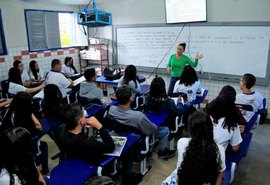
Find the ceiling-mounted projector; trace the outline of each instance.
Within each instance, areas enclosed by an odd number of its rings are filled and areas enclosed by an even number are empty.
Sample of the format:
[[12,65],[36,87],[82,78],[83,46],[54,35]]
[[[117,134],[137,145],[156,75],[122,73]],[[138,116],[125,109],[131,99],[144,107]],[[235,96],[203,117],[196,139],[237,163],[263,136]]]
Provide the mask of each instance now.
[[90,0],[90,1],[86,7],[85,7],[83,11],[79,12],[77,18],[78,24],[83,25],[96,27],[99,26],[103,26],[112,25],[112,15],[111,13],[96,9],[96,4],[95,0],[93,0],[93,8],[94,9],[90,10],[87,9],[92,0]]

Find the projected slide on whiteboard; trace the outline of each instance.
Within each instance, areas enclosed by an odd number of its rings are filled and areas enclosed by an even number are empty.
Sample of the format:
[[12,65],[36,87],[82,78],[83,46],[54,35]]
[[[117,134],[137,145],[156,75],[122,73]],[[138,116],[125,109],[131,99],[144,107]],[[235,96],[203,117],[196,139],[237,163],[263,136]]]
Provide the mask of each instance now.
[[197,22],[206,21],[206,0],[166,0],[166,22],[169,23],[178,23],[193,22]]

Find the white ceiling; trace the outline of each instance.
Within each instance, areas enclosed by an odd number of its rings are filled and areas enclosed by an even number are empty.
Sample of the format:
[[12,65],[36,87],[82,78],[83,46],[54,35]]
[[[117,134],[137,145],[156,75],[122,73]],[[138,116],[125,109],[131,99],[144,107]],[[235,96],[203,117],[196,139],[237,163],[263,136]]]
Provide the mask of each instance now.
[[[51,3],[59,4],[72,5],[84,5],[88,4],[90,0],[23,0],[21,1],[30,2],[36,2]],[[97,3],[101,1],[104,1],[102,0],[96,0],[96,4]]]

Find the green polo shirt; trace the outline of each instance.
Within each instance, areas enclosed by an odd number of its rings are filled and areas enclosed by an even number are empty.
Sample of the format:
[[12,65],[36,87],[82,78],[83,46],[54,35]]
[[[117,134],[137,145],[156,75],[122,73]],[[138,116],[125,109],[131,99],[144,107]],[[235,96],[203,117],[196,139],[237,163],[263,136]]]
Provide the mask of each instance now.
[[172,67],[171,76],[176,77],[180,77],[183,71],[185,66],[188,64],[193,67],[196,67],[198,64],[198,60],[192,61],[194,60],[191,60],[188,56],[184,55],[182,55],[182,57],[178,59],[176,59],[176,55],[174,53],[170,58],[168,64],[167,62],[166,68],[171,67]]

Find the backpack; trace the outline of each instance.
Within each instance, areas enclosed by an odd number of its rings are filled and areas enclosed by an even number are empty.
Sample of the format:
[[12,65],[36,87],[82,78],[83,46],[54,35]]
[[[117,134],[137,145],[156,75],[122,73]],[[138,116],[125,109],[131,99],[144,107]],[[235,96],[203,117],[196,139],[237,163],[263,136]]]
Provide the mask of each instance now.
[[120,78],[121,78],[121,68],[118,67],[113,69],[114,70],[109,69],[111,68],[105,67],[104,72],[104,76],[106,80],[116,80]]

